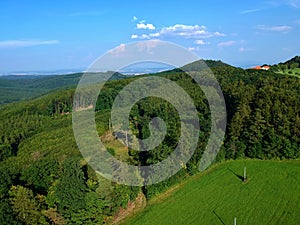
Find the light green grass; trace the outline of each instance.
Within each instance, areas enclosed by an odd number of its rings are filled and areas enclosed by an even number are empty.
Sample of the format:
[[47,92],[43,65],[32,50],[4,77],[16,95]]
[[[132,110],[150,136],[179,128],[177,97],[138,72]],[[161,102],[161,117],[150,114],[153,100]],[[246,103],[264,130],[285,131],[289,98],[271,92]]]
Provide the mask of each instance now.
[[[233,224],[234,217],[237,217],[237,224],[242,225],[290,224],[300,224],[300,161],[266,161],[246,160],[244,161],[233,161],[223,164],[211,169],[204,174],[195,176],[169,194],[162,195],[157,198],[152,200],[145,209],[133,217],[127,220],[124,224],[140,225],[165,225],[169,224],[176,225],[200,224],[215,225],[221,224],[229,225]],[[245,165],[247,168],[248,180],[245,184],[238,176],[243,175],[243,169]]]
[[295,76],[299,78],[300,78],[300,68],[293,68],[295,69],[290,69],[283,71],[281,70],[277,72],[280,74],[288,75],[292,76]]

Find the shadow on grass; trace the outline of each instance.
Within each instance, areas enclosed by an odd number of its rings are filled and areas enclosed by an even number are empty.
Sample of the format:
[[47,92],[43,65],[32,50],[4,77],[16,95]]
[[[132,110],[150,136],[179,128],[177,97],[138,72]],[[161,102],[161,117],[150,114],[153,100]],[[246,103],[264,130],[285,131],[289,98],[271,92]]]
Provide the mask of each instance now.
[[222,219],[215,211],[214,209],[213,211],[214,215],[216,216],[223,225],[226,225]]
[[242,181],[244,181],[244,177],[238,174],[228,167],[226,168],[239,179]]

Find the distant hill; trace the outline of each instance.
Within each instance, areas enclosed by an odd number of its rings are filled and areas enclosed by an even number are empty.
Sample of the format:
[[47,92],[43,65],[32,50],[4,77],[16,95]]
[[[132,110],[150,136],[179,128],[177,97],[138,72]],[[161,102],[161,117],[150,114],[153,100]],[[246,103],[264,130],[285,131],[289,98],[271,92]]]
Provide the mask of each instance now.
[[[75,87],[78,83],[83,73],[73,73],[75,74],[59,75],[9,75],[0,77],[0,106],[6,104],[23,100],[36,97],[41,95],[52,91],[58,89],[63,89],[69,87]],[[123,75],[119,73],[114,73],[110,80],[117,80],[126,78],[131,76]]]
[[[74,74],[58,75],[10,75],[0,76],[0,106],[6,104],[40,96],[43,94],[50,92],[57,89],[62,89],[70,87],[75,87],[78,83],[83,73],[72,73]],[[208,67],[215,72],[216,70],[221,71],[226,75],[230,71],[235,74],[242,74],[242,69],[237,68],[218,60],[199,60],[186,65],[179,69],[174,69],[160,72],[155,75],[164,75],[175,72],[179,70],[188,71],[196,71],[200,69],[204,69]],[[271,70],[277,73],[291,75],[300,77],[300,56],[295,56],[295,57],[283,63],[271,66]],[[135,76],[133,75],[126,75],[119,73],[115,73],[109,80],[117,80]],[[234,73],[233,70],[237,70]]]
[[16,76],[18,75],[0,76],[0,105],[27,99],[39,96],[43,94],[59,88],[67,87],[75,85],[79,82],[79,80],[82,75],[80,72],[75,74],[66,75],[44,76],[34,76],[26,75],[22,76],[22,75]]
[[293,67],[299,68],[300,66],[300,56],[296,56],[291,59],[283,63],[279,63],[279,65],[286,65],[290,68],[295,68]]
[[282,62],[276,65],[273,65],[271,68],[273,71],[281,74],[285,74],[295,76],[300,77],[300,56],[296,56],[291,59],[285,62]]
[[[69,87],[73,87],[77,85],[83,73],[73,73],[75,74],[57,75],[10,75],[0,76],[0,106],[6,104],[40,96],[43,94],[50,92],[56,89],[63,89]],[[225,67],[224,68],[233,67],[220,61],[210,60],[200,60],[186,65],[181,69],[185,71],[198,70],[202,67],[217,68]],[[115,73],[109,80],[117,80],[127,78],[135,75],[124,75],[120,73]],[[177,69],[166,71],[173,73]],[[112,73],[110,70],[108,73]],[[205,64],[202,63],[205,62]]]
[[205,69],[207,67],[211,68],[224,67],[229,67],[233,68],[233,66],[231,66],[219,60],[199,60],[186,65],[181,68],[185,71],[196,71],[200,69]]

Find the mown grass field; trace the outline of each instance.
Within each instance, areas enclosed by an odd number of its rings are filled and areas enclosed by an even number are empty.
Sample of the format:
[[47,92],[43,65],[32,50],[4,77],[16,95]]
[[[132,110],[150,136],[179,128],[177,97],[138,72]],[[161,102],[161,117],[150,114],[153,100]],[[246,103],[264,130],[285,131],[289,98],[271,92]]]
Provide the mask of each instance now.
[[[236,216],[238,225],[259,225],[300,224],[300,161],[269,161],[246,160],[242,161],[233,161],[221,164],[209,170],[204,174],[193,177],[170,192],[157,197],[149,202],[148,206],[142,211],[133,217],[124,222],[124,224],[140,225],[165,225],[169,224],[176,225],[185,225],[192,224],[203,225],[232,225]],[[243,170],[245,165],[247,169],[248,180],[245,184],[242,180]]]
[[292,69],[289,69],[285,71],[279,71],[278,73],[292,76],[296,76],[296,77],[300,78],[300,68],[296,68]]

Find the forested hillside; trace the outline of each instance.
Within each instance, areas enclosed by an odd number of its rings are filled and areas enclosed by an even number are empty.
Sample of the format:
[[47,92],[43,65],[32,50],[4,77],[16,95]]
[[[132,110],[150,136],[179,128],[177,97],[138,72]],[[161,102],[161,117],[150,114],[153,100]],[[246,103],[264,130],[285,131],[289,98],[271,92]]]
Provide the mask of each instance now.
[[[71,88],[69,87],[75,88],[79,81],[83,73],[73,73],[75,74],[61,75],[16,75],[0,76],[0,106],[6,104],[32,98],[37,97],[55,90],[60,89]],[[127,77],[129,77],[118,73],[115,73],[111,79],[114,80],[122,79]]]
[[276,65],[273,65],[271,68],[273,71],[278,73],[291,75],[295,76],[300,77],[300,57],[298,56],[296,56],[291,59],[285,62],[282,62]]
[[[191,96],[199,113],[199,120],[201,125],[198,146],[192,158],[175,176],[161,183],[144,187],[131,187],[113,183],[102,178],[92,170],[82,157],[76,145],[72,128],[72,110],[74,89],[56,91],[32,100],[10,104],[0,110],[0,199],[0,224],[102,224],[111,221],[118,210],[134,200],[140,192],[148,199],[158,194],[191,175],[197,173],[200,160],[210,133],[210,112],[204,95],[200,88],[187,74],[178,69],[157,74],[174,81],[179,85]],[[277,159],[294,159],[300,156],[300,80],[295,77],[281,75],[268,71],[244,70],[217,62],[209,61],[210,65],[221,86],[226,102],[228,124],[224,143],[215,161],[240,158]],[[162,160],[170,154],[178,142],[180,126],[180,122],[175,109],[171,104],[159,98],[149,97],[138,102],[131,111],[130,122],[133,132],[137,137],[144,138],[149,136],[148,124],[152,117],[160,117],[164,119],[168,127],[166,137],[155,150],[147,152],[138,152],[133,149],[119,148],[115,143],[109,130],[109,120],[110,110],[115,97],[121,89],[135,79],[139,77],[110,81],[106,83],[98,99],[96,107],[96,120],[99,136],[104,139],[110,153],[119,158],[122,154],[127,162],[137,165],[148,165]]]

